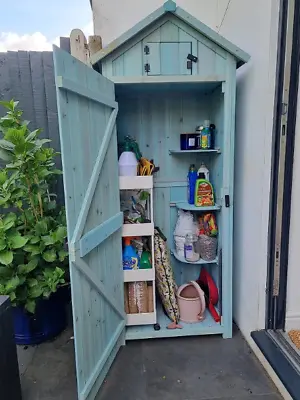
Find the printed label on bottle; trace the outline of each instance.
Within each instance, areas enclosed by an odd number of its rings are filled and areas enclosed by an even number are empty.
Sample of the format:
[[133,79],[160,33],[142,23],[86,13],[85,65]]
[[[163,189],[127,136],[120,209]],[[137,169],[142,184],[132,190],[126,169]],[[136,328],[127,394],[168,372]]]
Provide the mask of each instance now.
[[194,259],[193,258],[193,253],[194,255],[193,249],[193,245],[191,244],[187,244],[189,245],[184,245],[184,255],[186,260]]
[[123,270],[134,270],[138,269],[138,259],[134,257],[129,257],[123,260]]
[[208,148],[208,139],[207,135],[202,135],[201,143],[201,147],[204,149]]
[[195,145],[195,138],[189,138],[188,141],[188,146],[190,147],[194,147]]

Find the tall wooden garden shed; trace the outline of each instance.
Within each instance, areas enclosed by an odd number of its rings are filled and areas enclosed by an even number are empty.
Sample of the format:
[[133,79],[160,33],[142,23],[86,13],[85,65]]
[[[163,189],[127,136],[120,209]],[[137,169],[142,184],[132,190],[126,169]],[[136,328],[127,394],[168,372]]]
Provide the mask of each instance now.
[[[54,54],[68,228],[78,390],[80,399],[93,399],[120,347],[126,340],[212,334],[221,334],[225,339],[232,336],[232,278],[233,188],[235,118],[236,70],[250,59],[247,54],[180,8],[172,1],[167,1],[164,5],[91,58],[97,72],[56,47]],[[205,321],[193,324],[183,324],[183,329],[167,330],[169,322],[159,302],[154,313],[161,330],[155,330],[152,324],[128,325],[124,311],[122,255],[122,236],[126,230],[123,226],[123,217],[120,207],[120,186],[118,172],[118,145],[128,135],[135,138],[144,157],[153,159],[159,170],[155,175],[153,184],[145,179],[145,188],[153,191],[154,218],[147,226],[149,236],[153,234],[154,224],[159,227],[166,237],[171,254],[171,261],[177,285],[197,279],[203,265],[210,272],[219,289],[220,299],[217,307],[221,315],[221,322],[217,323],[207,311]],[[175,253],[173,234],[179,209],[197,213],[200,209],[187,203],[187,174],[191,163],[199,167],[202,161],[209,168],[211,181],[215,192],[215,205],[202,210],[215,212],[219,229],[218,242],[218,256],[211,262],[199,261],[189,264]],[[205,120],[211,120],[216,126],[213,149],[181,151],[180,146],[180,133],[191,132]],[[154,273],[148,272],[149,280],[154,280]],[[138,280],[137,270],[132,280]],[[128,236],[135,232],[130,228]]]

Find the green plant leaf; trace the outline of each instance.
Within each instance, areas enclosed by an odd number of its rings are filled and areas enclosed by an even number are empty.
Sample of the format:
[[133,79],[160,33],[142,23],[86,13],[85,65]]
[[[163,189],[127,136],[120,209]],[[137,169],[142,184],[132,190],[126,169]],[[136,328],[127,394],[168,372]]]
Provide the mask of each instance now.
[[39,236],[34,236],[30,239],[30,243],[33,244],[39,243],[41,239]]
[[8,267],[0,266],[0,280],[6,278],[6,279],[11,277],[12,275],[12,269]]
[[38,280],[34,278],[31,278],[27,280],[28,285],[29,287],[33,287],[37,285],[38,285]]
[[[15,106],[14,107],[14,103],[11,99],[11,101],[0,101],[0,105],[12,111],[14,110]],[[17,106],[18,103],[19,102],[15,102]]]
[[18,273],[23,274],[27,274],[34,270],[37,266],[38,265],[38,261],[37,259],[33,259],[27,264],[23,264],[18,266]]
[[60,228],[59,226],[55,233],[56,241],[62,242],[67,236],[67,231],[66,227],[64,227],[60,226]]
[[8,162],[12,161],[13,157],[13,154],[9,151],[5,150],[1,148],[0,149],[0,160],[1,158],[4,162]]
[[28,291],[28,296],[31,298],[36,298],[41,296],[43,292],[43,290],[41,286],[36,286],[38,285],[31,287],[30,287]]
[[59,259],[62,263],[66,258],[67,256],[68,258],[68,252],[67,252],[64,250],[60,250],[58,253]]
[[25,307],[26,310],[31,313],[34,314],[36,307],[36,301],[32,299],[28,299],[26,302]]
[[18,236],[14,236],[10,238],[11,246],[14,249],[18,249],[23,247],[28,241],[28,239],[19,235]]
[[15,290],[18,286],[20,284],[20,280],[18,276],[16,276],[12,278],[6,282],[6,289],[7,293],[11,293],[10,292]]
[[7,244],[5,240],[4,239],[0,239],[0,251],[4,250],[7,246]]
[[4,183],[7,179],[7,172],[5,171],[0,171],[0,185],[3,185]]
[[33,139],[35,139],[37,135],[41,132],[41,129],[37,129],[33,131],[29,133],[29,134],[26,138],[25,140],[28,142],[32,140]]
[[4,265],[8,265],[12,263],[13,259],[13,253],[14,252],[5,250],[6,251],[0,251],[0,263]]
[[42,238],[41,238],[43,242],[46,246],[51,245],[53,245],[55,243],[55,239],[51,236],[42,236]]
[[25,140],[25,133],[27,129],[26,126],[25,127],[11,128],[8,129],[4,137],[5,140],[15,145],[15,151],[17,146],[23,146],[24,148]]
[[35,244],[26,244],[24,247],[24,251],[31,253],[32,256],[37,255],[41,253],[40,248],[40,246]]
[[9,141],[8,141],[4,139],[0,139],[0,146],[2,149],[7,150],[11,152],[13,151],[15,146],[14,145],[14,144]]
[[42,220],[38,222],[35,227],[36,234],[40,236],[41,235],[45,235],[48,231],[48,226],[46,221],[44,220]]
[[10,293],[9,298],[10,296],[10,301],[12,302],[16,299],[16,295],[15,291],[14,291]]
[[45,251],[42,255],[43,259],[47,262],[53,262],[57,259],[56,252],[53,249]]
[[2,206],[6,204],[9,200],[11,196],[9,192],[5,197],[0,196],[0,206]]

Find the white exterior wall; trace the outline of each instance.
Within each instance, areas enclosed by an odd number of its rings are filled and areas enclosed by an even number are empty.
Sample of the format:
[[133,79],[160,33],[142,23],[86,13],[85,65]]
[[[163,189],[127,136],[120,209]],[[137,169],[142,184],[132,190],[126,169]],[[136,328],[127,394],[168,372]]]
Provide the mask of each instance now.
[[[267,268],[267,240],[269,209],[269,197],[271,158],[271,146],[276,65],[278,14],[279,0],[230,0],[177,0],[177,4],[206,24],[217,31],[251,55],[251,61],[238,71],[237,104],[235,197],[234,252],[234,318],[244,335],[249,338],[251,330],[263,329],[265,325],[265,292]],[[105,2],[93,0],[95,33],[102,36],[103,42],[107,44],[163,4],[164,0],[112,0]]]
[[234,318],[244,335],[247,339],[252,331],[265,328],[266,291],[268,236],[269,204],[273,118],[276,66],[279,7],[279,0],[232,0],[224,20],[220,33],[251,55],[251,61],[238,71],[236,127],[234,222]]
[[300,277],[299,248],[300,226],[299,222],[300,220],[300,210],[299,206],[300,200],[300,126],[300,90],[298,93],[298,99],[296,129],[294,157],[293,175],[291,207],[290,238],[289,249],[288,274],[287,300],[286,309],[286,331],[294,329],[300,329],[300,292],[299,287]]

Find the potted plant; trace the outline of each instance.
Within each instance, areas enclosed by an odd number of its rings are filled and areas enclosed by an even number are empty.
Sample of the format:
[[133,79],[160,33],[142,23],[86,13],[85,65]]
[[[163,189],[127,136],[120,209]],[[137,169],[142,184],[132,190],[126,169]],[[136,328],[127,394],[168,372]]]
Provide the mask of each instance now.
[[0,118],[0,156],[5,165],[0,172],[0,294],[9,296],[14,308],[15,336],[17,344],[35,344],[55,336],[66,327],[66,315],[64,297],[62,291],[58,289],[68,285],[68,254],[66,246],[67,234],[64,209],[56,203],[56,194],[52,193],[53,184],[57,175],[61,174],[61,170],[56,169],[54,159],[58,154],[50,147],[45,146],[51,141],[47,139],[39,139],[40,130],[29,131],[28,122],[22,120],[22,111],[17,108],[18,102],[13,101],[7,102],[0,102],[8,111],[4,117]]

